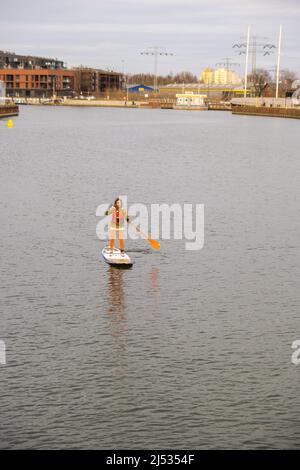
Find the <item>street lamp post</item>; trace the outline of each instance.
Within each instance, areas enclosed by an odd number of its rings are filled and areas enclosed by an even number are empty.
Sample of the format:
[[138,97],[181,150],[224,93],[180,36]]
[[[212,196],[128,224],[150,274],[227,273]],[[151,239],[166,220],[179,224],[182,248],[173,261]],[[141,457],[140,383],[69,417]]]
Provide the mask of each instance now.
[[56,98],[56,78],[57,77],[53,76],[53,81],[52,86],[53,84],[53,91],[52,89],[53,95],[53,100],[57,99]]
[[128,105],[129,95],[129,86],[128,73],[126,76],[126,101]]
[[128,76],[127,72],[125,75],[125,61],[126,60],[122,59],[122,70],[123,82],[126,88],[126,102],[128,103],[129,96],[128,83]]

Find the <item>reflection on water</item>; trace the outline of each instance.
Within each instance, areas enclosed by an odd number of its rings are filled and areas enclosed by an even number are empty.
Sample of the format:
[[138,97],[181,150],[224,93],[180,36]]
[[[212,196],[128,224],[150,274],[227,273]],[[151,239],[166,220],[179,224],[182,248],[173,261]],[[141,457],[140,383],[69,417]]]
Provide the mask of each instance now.
[[109,325],[110,327],[110,333],[113,338],[117,348],[124,349],[126,348],[126,328],[127,326],[126,309],[124,287],[124,275],[127,271],[109,266],[107,274],[108,278],[107,289],[107,314],[110,321]]
[[116,268],[110,266],[108,272],[108,290],[109,294],[108,303],[108,314],[115,313],[123,314],[125,309],[124,287],[123,282],[124,270]]
[[157,267],[153,267],[149,273],[150,282],[152,287],[155,291],[158,291],[160,287],[160,281],[159,277],[160,269]]

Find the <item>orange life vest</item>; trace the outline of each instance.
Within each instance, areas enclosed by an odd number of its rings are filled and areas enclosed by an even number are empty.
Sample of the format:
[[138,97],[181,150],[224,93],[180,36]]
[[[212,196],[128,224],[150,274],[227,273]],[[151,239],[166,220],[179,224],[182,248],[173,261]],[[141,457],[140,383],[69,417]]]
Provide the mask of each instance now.
[[121,208],[120,210],[115,208],[113,214],[113,223],[117,226],[123,225],[124,221],[124,216],[123,211]]

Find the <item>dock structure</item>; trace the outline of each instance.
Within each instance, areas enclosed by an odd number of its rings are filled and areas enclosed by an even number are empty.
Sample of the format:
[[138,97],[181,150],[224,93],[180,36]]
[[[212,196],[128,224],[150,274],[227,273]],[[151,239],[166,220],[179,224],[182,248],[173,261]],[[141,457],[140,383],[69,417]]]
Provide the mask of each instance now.
[[229,102],[225,102],[219,101],[221,102],[209,102],[208,105],[208,110],[219,111],[231,111],[232,109],[231,103]]
[[232,113],[236,115],[246,115],[259,116],[276,117],[289,118],[300,119],[300,108],[293,108],[267,107],[251,106],[244,105],[240,106],[232,106]]
[[13,104],[0,104],[0,118],[3,118],[17,116],[19,115],[19,108],[17,105]]
[[232,113],[242,115],[250,115],[263,116],[280,117],[300,119],[300,101],[296,98],[289,98],[255,97],[257,98],[231,99],[231,105]]

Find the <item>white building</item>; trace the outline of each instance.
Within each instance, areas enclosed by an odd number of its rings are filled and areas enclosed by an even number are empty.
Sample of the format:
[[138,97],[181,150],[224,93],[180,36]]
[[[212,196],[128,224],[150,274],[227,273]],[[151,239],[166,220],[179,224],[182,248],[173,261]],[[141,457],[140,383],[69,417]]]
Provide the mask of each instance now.
[[5,83],[1,81],[0,82],[0,103],[3,102],[4,102],[6,94],[6,90]]
[[210,68],[206,68],[202,73],[201,78],[206,85],[238,85],[242,83],[242,81],[238,74],[234,71],[229,69],[223,68],[219,68],[216,70]]
[[241,80],[237,73],[231,70],[228,70],[224,68],[220,68],[214,71],[214,83],[217,84],[223,85],[232,84],[241,84]]
[[184,93],[176,94],[176,107],[193,108],[206,108],[205,99],[206,99],[206,95],[193,93],[194,92],[188,92]]

